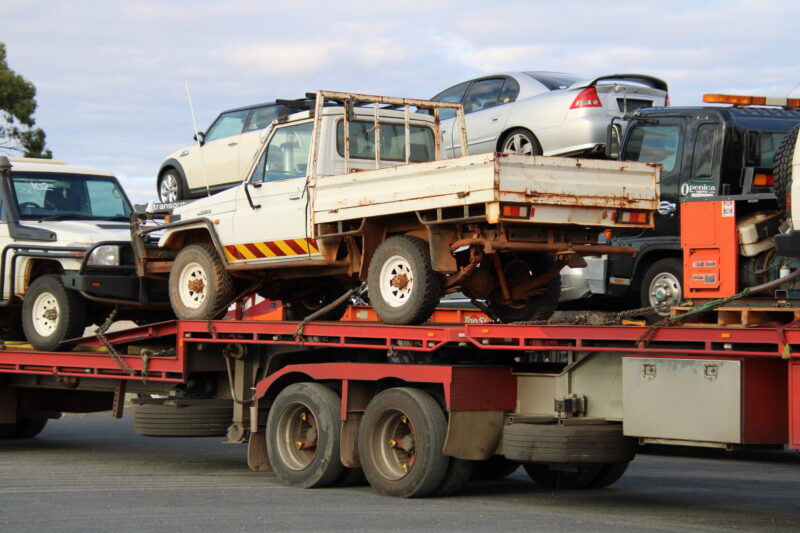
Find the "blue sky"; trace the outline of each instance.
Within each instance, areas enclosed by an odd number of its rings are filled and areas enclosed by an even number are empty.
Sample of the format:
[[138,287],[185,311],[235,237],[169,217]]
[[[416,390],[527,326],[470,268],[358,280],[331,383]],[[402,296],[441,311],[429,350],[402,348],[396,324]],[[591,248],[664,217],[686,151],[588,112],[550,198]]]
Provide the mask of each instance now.
[[165,155],[192,142],[192,124],[183,80],[190,82],[199,127],[204,130],[220,110],[282,98],[293,98],[318,88],[426,98],[453,84],[477,76],[505,70],[556,70],[590,76],[621,72],[638,72],[658,76],[669,82],[672,105],[699,105],[704,91],[773,96],[800,96],[800,60],[796,56],[796,3],[789,1],[618,2],[418,0],[385,4],[376,1],[340,0],[333,2],[279,2],[243,0],[142,2],[2,0],[0,7],[0,42],[6,42],[9,66],[36,84],[38,95],[37,124],[46,131],[48,145],[59,160],[114,171],[137,203],[155,197],[155,174]]

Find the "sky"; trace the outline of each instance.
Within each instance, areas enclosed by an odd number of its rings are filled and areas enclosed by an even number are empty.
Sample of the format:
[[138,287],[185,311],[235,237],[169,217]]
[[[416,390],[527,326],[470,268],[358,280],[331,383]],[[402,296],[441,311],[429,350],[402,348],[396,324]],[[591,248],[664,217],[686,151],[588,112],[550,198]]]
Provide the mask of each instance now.
[[800,60],[797,56],[796,2],[790,0],[684,1],[638,2],[414,0],[387,3],[357,0],[286,2],[262,0],[190,1],[0,0],[0,42],[6,43],[9,66],[37,87],[36,124],[46,132],[48,146],[58,160],[115,172],[135,204],[156,198],[155,175],[167,154],[192,143],[193,126],[184,82],[189,82],[199,129],[204,130],[221,110],[284,98],[296,98],[319,88],[425,99],[460,81],[496,72],[520,70],[553,70],[587,76],[633,72],[653,75],[668,81],[672,105],[700,105],[703,92],[800,97]]

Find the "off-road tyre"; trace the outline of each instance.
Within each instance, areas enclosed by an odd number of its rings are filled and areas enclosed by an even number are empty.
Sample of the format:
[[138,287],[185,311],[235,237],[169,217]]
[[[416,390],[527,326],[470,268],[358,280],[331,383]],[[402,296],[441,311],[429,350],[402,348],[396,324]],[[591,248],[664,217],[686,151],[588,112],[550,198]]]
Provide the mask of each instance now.
[[383,391],[374,397],[367,406],[359,428],[358,445],[360,461],[367,479],[374,490],[383,495],[406,498],[427,496],[434,493],[443,483],[448,470],[450,458],[442,453],[447,427],[447,422],[442,408],[430,394],[413,388],[398,387]]
[[[185,198],[184,187],[180,174],[175,168],[169,168],[161,174],[158,180],[157,188],[160,201],[164,203],[181,201]],[[167,187],[168,184],[174,184],[174,198],[172,199],[166,197],[167,193],[166,188],[173,189],[173,187]]]
[[[22,308],[22,323],[26,339],[36,350],[47,351],[56,351],[64,340],[78,337],[82,335],[87,325],[86,303],[79,293],[65,288],[58,275],[48,274],[36,278],[31,284],[25,296]],[[47,334],[43,331],[38,331],[33,314],[43,305],[48,305],[48,310],[55,309],[57,316],[54,321],[39,322],[39,330],[46,329],[52,326],[52,330]]]
[[474,465],[473,480],[497,480],[505,478],[515,472],[520,466],[519,462],[510,460],[503,456],[496,455],[486,460],[480,461],[476,461]]
[[[319,383],[298,383],[289,386],[278,395],[270,408],[267,423],[266,439],[268,456],[274,472],[283,483],[294,487],[313,488],[330,486],[340,478],[344,470],[340,457],[340,399],[333,390]],[[297,442],[309,447],[298,449]]]
[[797,126],[784,137],[776,153],[775,158],[774,175],[775,183],[774,188],[780,210],[785,208],[788,194],[791,192],[792,176],[792,165],[794,152],[800,130],[800,126]]
[[[215,248],[209,244],[202,243],[189,245],[181,250],[176,256],[169,277],[169,297],[172,308],[178,319],[195,320],[208,320],[218,318],[224,315],[234,295],[234,285],[232,277],[225,267]],[[190,290],[190,284],[196,284],[192,287],[198,290]]]
[[557,464],[552,467],[546,464],[535,464],[531,463],[523,465],[524,469],[531,479],[543,489],[554,490],[576,490],[589,487],[598,476],[601,470],[601,465],[591,464],[570,465],[570,470],[561,470]]
[[654,294],[655,291],[665,291],[668,296],[664,301],[668,303],[660,311],[651,313],[650,320],[658,320],[668,316],[670,307],[679,305],[683,298],[684,293],[683,282],[683,265],[681,259],[671,257],[658,260],[647,269],[642,280],[640,297],[642,307],[654,307],[659,301]]
[[[491,298],[487,300],[487,304],[491,311],[504,323],[545,320],[549,319],[554,313],[557,307],[561,291],[561,276],[557,276],[543,288],[543,292],[511,305],[499,303]],[[528,276],[537,276],[553,267],[554,259],[546,254],[520,254],[510,260],[505,258],[504,268],[509,282],[515,277],[523,275],[518,272],[511,272],[517,269],[520,264],[526,263],[528,267]],[[497,298],[502,297],[498,288],[493,295]],[[511,282],[508,287],[512,287]]]
[[543,153],[541,146],[535,136],[531,131],[524,128],[515,128],[503,135],[502,140],[498,147],[498,151],[505,153],[511,153],[527,155],[542,155]]
[[[406,235],[401,235],[388,238],[380,244],[371,258],[368,275],[368,288],[370,300],[373,308],[380,319],[387,324],[419,324],[429,319],[440,299],[442,292],[441,277],[432,268],[428,243],[419,238]],[[406,283],[401,288],[394,283]]]
[[554,463],[570,464],[575,463],[591,463],[595,464],[625,462],[632,460],[635,453],[635,439],[623,436],[621,424],[576,425],[572,426],[553,424],[536,424],[517,423],[504,426],[503,433],[503,452],[507,459],[523,462]]
[[196,400],[192,401],[180,401],[176,404],[166,403],[144,403],[136,407],[134,414],[134,429],[137,434],[148,436],[179,437],[212,437],[225,436],[233,418],[233,403],[228,400]]

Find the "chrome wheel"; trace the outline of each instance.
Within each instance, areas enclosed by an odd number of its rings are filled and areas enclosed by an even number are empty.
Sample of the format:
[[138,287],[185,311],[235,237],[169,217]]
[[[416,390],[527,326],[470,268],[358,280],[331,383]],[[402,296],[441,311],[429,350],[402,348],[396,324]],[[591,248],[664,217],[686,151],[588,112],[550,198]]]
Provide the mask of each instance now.
[[33,308],[33,325],[36,333],[44,337],[52,335],[58,326],[58,321],[60,313],[60,309],[57,298],[53,293],[48,292],[44,292],[38,295],[34,301]]
[[521,133],[517,133],[509,136],[504,142],[502,151],[506,153],[512,153],[528,155],[536,155],[534,152],[534,145],[531,139],[526,135]]
[[172,172],[168,172],[161,178],[159,189],[159,196],[162,202],[173,202],[178,201],[179,185],[177,176]]
[[383,263],[379,276],[381,293],[386,303],[392,307],[400,307],[407,303],[413,291],[414,281],[414,274],[408,261],[400,255],[393,255]]
[[197,262],[189,262],[182,269],[179,276],[179,296],[182,304],[186,307],[192,309],[196,309],[202,306],[207,294],[208,279],[204,268]]
[[276,450],[282,462],[287,468],[297,471],[305,469],[313,462],[317,452],[318,432],[316,419],[308,407],[300,403],[295,403],[288,406],[281,412],[277,427]]
[[669,272],[661,272],[654,277],[648,289],[649,298],[652,306],[667,307],[678,305],[682,296],[681,282],[675,275]]

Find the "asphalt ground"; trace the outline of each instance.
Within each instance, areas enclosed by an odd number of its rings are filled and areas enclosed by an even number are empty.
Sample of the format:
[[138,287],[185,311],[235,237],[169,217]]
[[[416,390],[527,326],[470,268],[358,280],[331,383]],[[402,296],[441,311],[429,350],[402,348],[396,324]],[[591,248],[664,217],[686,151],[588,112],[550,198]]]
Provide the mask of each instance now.
[[658,453],[639,454],[621,480],[608,489],[567,492],[538,489],[520,468],[506,480],[471,483],[461,494],[449,498],[405,500],[382,497],[365,487],[304,490],[281,486],[271,473],[251,473],[246,466],[246,446],[221,444],[218,438],[186,439],[141,437],[134,433],[132,419],[114,420],[107,414],[66,416],[50,423],[35,440],[0,440],[0,532],[95,532],[379,531],[800,531],[800,456],[790,451],[728,453],[716,450],[654,449]]

